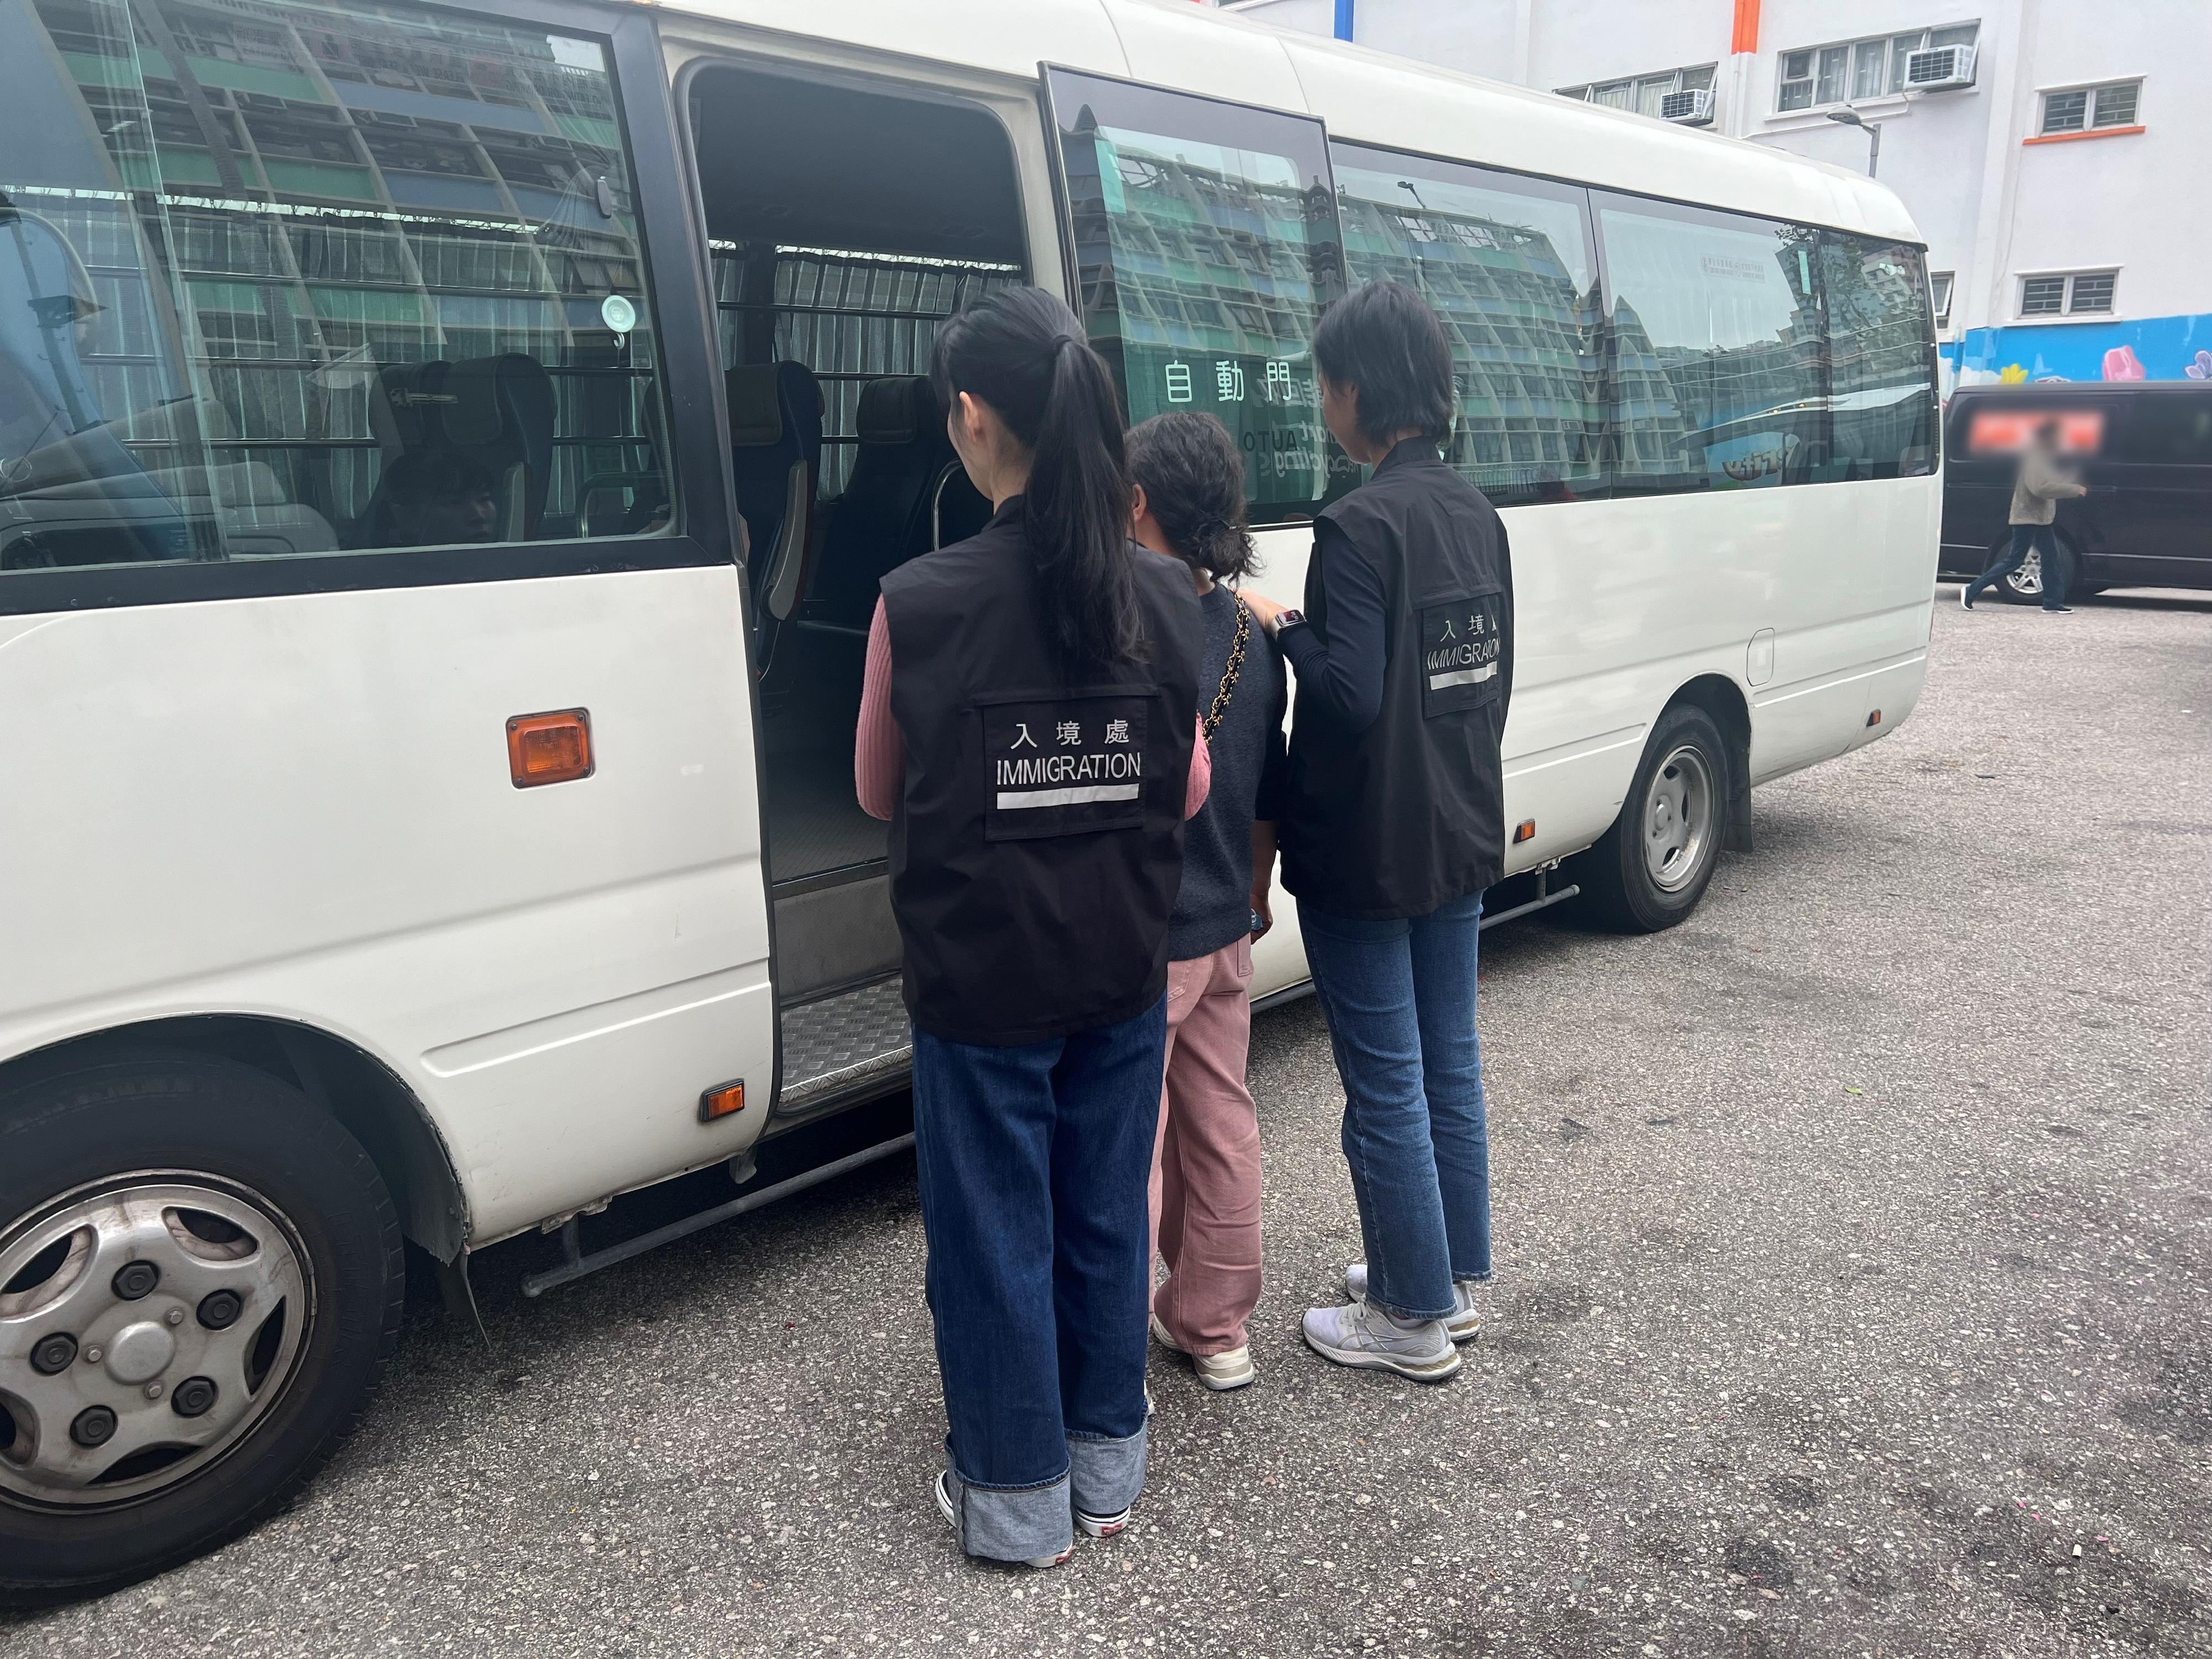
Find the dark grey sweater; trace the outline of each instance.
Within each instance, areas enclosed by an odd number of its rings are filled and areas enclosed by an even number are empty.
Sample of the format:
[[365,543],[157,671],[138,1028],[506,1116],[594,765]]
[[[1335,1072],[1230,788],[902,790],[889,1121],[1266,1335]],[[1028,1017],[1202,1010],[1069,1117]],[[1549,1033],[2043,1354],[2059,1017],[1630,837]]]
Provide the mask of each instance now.
[[[1183,878],[1168,933],[1170,960],[1190,960],[1219,950],[1250,932],[1251,830],[1254,821],[1279,817],[1286,765],[1284,724],[1287,703],[1287,678],[1276,649],[1255,619],[1249,627],[1243,668],[1228,710],[1210,744],[1211,781],[1206,801],[1186,827]],[[1219,689],[1235,632],[1237,605],[1231,590],[1218,586],[1199,599],[1206,629],[1199,714],[1207,714]]]

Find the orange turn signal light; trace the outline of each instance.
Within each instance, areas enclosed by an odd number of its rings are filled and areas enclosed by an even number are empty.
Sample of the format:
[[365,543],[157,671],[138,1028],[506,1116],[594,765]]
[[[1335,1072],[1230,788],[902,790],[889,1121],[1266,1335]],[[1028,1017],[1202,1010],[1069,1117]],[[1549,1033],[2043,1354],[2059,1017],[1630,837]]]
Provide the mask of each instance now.
[[1533,839],[1536,832],[1536,821],[1533,819],[1522,821],[1515,830],[1512,837],[1513,843],[1516,845]]
[[587,709],[580,708],[512,717],[506,722],[512,781],[518,789],[590,777],[594,770]]
[[699,1119],[702,1123],[714,1121],[740,1111],[744,1105],[744,1085],[742,1079],[706,1091],[700,1098]]
[[1881,709],[1877,708],[1870,712],[1866,721],[1866,726],[1870,728],[1878,726],[1881,722],[1882,716]]

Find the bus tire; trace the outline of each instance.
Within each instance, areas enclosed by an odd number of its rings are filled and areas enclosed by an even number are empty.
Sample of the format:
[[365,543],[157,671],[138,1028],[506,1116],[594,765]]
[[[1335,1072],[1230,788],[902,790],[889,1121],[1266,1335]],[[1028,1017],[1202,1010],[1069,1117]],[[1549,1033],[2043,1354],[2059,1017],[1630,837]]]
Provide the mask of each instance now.
[[26,1606],[106,1590],[175,1565],[245,1530],[287,1500],[359,1419],[398,1331],[404,1285],[396,1211],[378,1168],[356,1140],[298,1091],[261,1072],[218,1058],[166,1053],[119,1057],[0,1086],[0,1605]]
[[1603,837],[1577,860],[1574,873],[1582,886],[1585,914],[1609,930],[1628,933],[1649,933],[1673,927],[1692,912],[1710,884],[1725,836],[1731,780],[1729,747],[1712,716],[1694,703],[1678,703],[1662,714],[1640,759],[1620,815]]

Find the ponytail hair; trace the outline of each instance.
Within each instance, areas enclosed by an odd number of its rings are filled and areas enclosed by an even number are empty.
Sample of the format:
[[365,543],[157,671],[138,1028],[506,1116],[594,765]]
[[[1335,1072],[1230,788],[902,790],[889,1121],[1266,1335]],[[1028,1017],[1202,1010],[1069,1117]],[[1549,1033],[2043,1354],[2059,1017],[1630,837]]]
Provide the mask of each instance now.
[[1080,322],[1060,299],[1033,286],[999,289],[949,319],[935,336],[931,375],[939,400],[950,408],[963,392],[989,405],[1033,458],[1023,509],[1050,637],[1070,664],[1090,669],[1143,659],[1146,647],[1127,534],[1130,500],[1119,403],[1107,367],[1085,338]]
[[1134,483],[1144,490],[1147,509],[1176,552],[1190,566],[1219,580],[1243,576],[1255,571],[1258,562],[1247,525],[1244,462],[1236,440],[1213,414],[1194,410],[1173,410],[1148,419],[1130,432],[1127,440],[1129,471]]

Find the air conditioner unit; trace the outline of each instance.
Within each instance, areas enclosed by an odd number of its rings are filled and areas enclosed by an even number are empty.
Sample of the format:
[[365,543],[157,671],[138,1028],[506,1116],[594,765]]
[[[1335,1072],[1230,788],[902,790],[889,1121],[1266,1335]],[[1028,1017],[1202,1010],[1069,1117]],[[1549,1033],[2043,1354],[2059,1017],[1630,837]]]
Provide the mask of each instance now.
[[1662,118],[1676,124],[1708,126],[1713,121],[1715,96],[1711,89],[1692,89],[1667,94],[1662,99],[1659,111]]
[[1912,92],[1929,92],[1968,88],[1974,84],[1976,48],[1972,45],[1954,45],[1913,51],[1906,56],[1904,89]]

